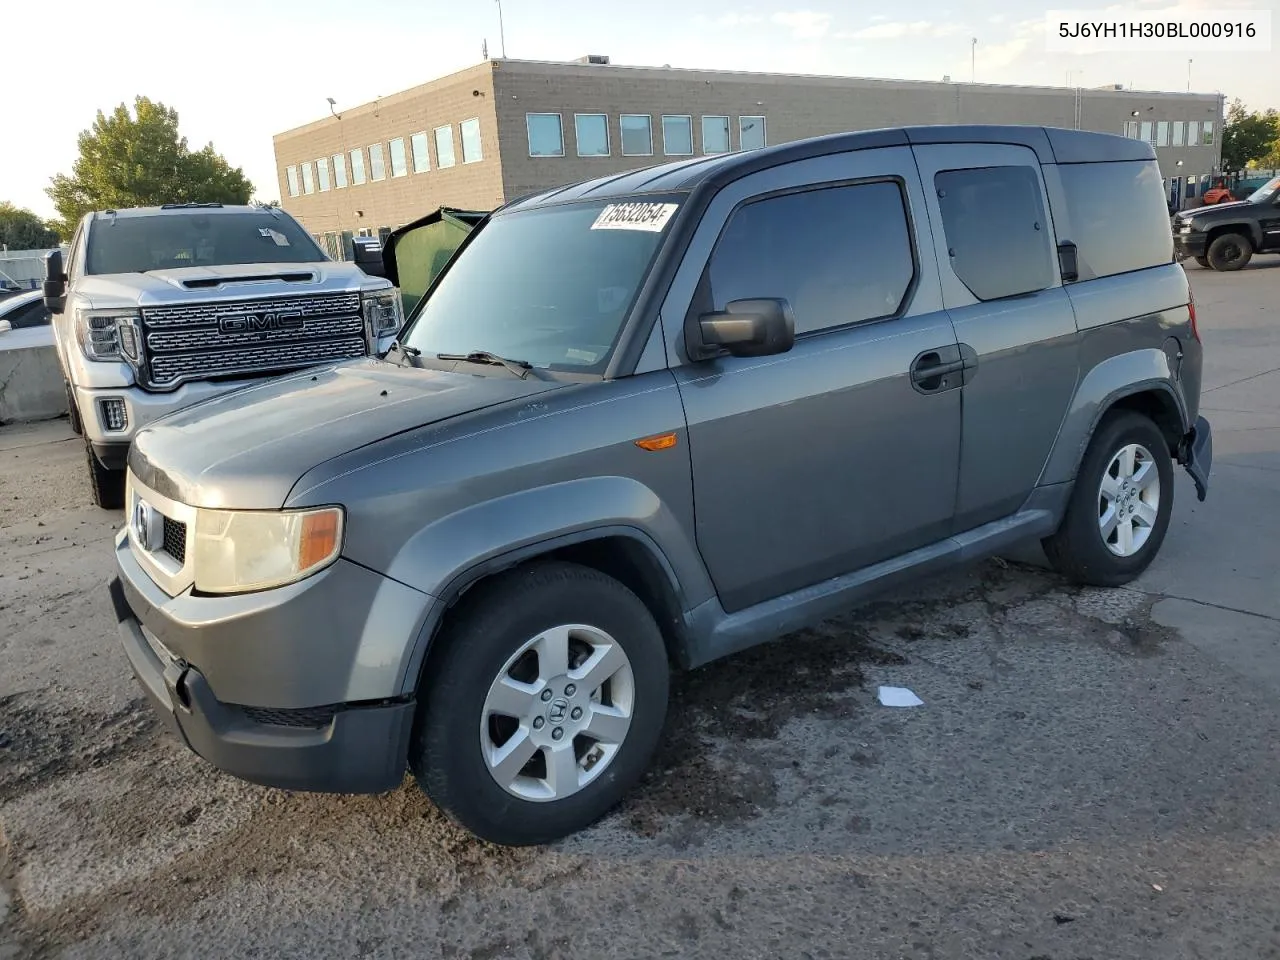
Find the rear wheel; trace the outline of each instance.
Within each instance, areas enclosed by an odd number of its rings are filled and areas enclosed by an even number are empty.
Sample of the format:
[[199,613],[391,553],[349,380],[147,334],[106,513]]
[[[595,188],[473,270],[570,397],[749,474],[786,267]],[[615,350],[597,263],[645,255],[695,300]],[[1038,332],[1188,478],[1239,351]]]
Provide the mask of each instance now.
[[1228,233],[1214,238],[1207,251],[1207,258],[1212,268],[1218,271],[1233,271],[1241,269],[1249,263],[1253,253],[1252,242],[1240,233]]
[[125,471],[108,469],[98,459],[87,440],[85,446],[90,483],[94,504],[102,508],[114,510],[124,508]]
[[420,786],[447,815],[483,839],[506,845],[544,844],[585,828],[614,807],[645,772],[660,736],[666,712],[669,680],[665,643],[645,603],[622,584],[590,568],[557,562],[533,565],[489,581],[469,591],[436,641],[440,653],[432,655],[421,689],[410,764]]
[[1077,582],[1097,586],[1120,586],[1138,577],[1150,564],[1160,549],[1167,530],[1173,502],[1173,463],[1167,442],[1158,427],[1148,418],[1133,411],[1119,411],[1104,418],[1088,448],[1078,474],[1066,514],[1058,531],[1042,542],[1047,556],[1056,571]]

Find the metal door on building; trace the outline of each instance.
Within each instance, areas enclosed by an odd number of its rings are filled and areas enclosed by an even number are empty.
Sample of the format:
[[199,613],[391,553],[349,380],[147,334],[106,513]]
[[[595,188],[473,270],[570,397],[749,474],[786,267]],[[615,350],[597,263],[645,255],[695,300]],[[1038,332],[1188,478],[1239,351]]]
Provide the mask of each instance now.
[[1169,187],[1169,202],[1172,208],[1176,210],[1181,208],[1182,194],[1182,177],[1173,177],[1168,181]]

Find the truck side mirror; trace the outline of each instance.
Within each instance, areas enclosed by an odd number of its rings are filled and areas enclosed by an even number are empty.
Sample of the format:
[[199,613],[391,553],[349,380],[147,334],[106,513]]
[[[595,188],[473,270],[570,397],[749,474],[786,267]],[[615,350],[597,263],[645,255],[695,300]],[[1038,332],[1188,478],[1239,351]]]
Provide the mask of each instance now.
[[756,298],[733,301],[727,304],[724,311],[702,314],[686,327],[686,347],[690,357],[696,360],[708,359],[723,349],[733,356],[756,357],[786,353],[794,344],[794,318],[789,302],[781,298]]
[[46,255],[45,262],[45,278],[42,285],[44,306],[53,314],[61,314],[65,309],[67,277],[64,271],[63,258],[60,250],[53,250]]

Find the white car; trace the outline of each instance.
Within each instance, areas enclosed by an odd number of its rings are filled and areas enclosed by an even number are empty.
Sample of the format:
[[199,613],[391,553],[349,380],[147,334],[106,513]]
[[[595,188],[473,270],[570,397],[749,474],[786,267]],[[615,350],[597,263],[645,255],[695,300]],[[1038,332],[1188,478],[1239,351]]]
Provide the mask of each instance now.
[[51,320],[50,312],[44,303],[41,291],[37,290],[17,294],[0,300],[0,333],[48,324]]

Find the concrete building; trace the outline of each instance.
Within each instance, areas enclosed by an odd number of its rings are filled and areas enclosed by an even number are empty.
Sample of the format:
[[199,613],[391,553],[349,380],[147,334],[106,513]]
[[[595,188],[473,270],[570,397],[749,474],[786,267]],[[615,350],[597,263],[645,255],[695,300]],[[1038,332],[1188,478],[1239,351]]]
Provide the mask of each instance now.
[[1027,87],[620,66],[594,55],[573,63],[489,60],[459,72],[274,136],[282,204],[337,253],[343,233],[377,235],[443,205],[485,210],[529,192],[682,157],[753,148],[822,134],[899,125],[939,123],[1028,123],[1124,134],[1153,142],[1173,200],[1180,206],[1196,203],[1208,179],[1219,170],[1223,101],[1221,95],[1135,91],[1114,87],[1086,89]]

